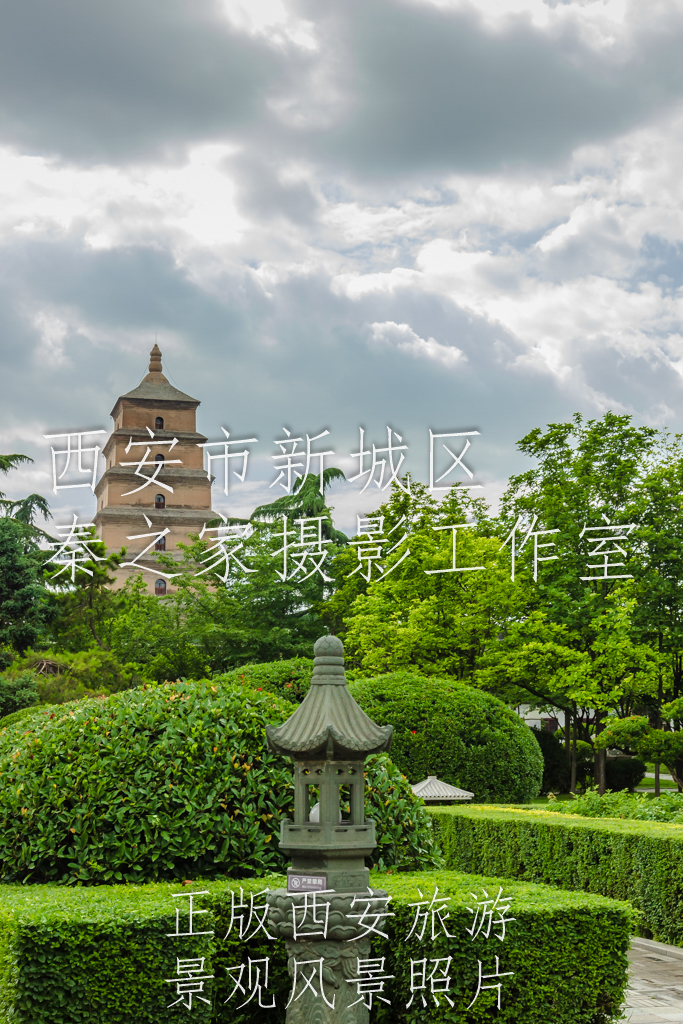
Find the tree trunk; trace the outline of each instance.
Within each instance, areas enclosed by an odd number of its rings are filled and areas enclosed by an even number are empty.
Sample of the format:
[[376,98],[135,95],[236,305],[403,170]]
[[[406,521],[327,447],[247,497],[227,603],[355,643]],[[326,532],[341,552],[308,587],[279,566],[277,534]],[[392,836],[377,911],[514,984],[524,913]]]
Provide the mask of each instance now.
[[571,758],[571,773],[570,792],[575,795],[576,791],[577,777],[577,729],[576,714],[574,714],[571,721],[572,735]]
[[[599,795],[604,795],[606,788],[606,750],[602,749],[594,748],[594,780],[598,788]],[[595,735],[596,739],[604,729],[604,722],[602,716],[596,714],[595,729]]]
[[669,763],[665,764],[678,788],[678,792],[683,791],[683,760],[673,760]]
[[[663,684],[661,666],[660,664],[658,683],[658,696],[657,713],[655,727],[660,730],[662,726],[661,713],[661,707],[663,700]],[[655,768],[654,793],[655,797],[661,796],[660,779],[660,763],[656,762],[654,768]],[[662,654],[663,640],[662,631],[659,631],[658,648],[660,655]]]

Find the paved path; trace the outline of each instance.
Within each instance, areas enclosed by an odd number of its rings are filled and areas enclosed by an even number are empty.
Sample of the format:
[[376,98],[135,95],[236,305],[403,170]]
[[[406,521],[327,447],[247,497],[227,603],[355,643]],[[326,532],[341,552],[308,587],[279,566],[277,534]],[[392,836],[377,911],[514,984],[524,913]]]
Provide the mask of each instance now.
[[630,980],[625,1009],[625,1019],[631,1024],[683,1024],[683,948],[672,946],[641,938],[632,938],[630,956],[631,965]]

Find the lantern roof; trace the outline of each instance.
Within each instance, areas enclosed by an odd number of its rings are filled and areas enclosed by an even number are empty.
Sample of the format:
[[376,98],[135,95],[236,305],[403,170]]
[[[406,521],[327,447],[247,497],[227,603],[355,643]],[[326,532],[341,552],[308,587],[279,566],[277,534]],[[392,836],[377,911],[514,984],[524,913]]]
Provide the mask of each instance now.
[[319,638],[314,647],[315,660],[311,686],[303,702],[285,723],[278,727],[268,726],[266,730],[269,748],[277,753],[299,760],[327,759],[363,760],[368,755],[389,750],[394,726],[379,726],[366,715],[349,692],[344,669],[344,648],[340,639],[332,635]]
[[474,793],[451,785],[440,780],[435,776],[428,776],[427,779],[411,786],[414,794],[426,801],[468,801],[474,798]]

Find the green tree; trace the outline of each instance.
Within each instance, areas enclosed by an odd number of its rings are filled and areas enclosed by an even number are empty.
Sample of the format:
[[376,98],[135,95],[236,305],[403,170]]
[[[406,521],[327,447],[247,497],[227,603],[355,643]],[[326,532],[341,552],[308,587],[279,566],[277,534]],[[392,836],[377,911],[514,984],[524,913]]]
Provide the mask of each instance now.
[[333,481],[346,479],[342,470],[334,466],[322,471],[322,476],[310,473],[296,480],[291,493],[278,498],[274,502],[257,507],[250,518],[253,523],[272,523],[285,515],[290,522],[300,519],[321,517],[322,536],[338,545],[345,545],[348,541],[346,535],[334,528],[331,509],[327,506],[325,494]]
[[[180,563],[158,554],[158,561],[181,573],[173,580],[176,592],[161,599],[147,593],[143,579],[133,579],[114,595],[114,611],[100,628],[103,641],[122,662],[140,662],[154,679],[193,678],[224,672],[246,663],[271,661],[280,658],[312,657],[313,643],[325,629],[318,611],[331,586],[316,571],[305,580],[300,576],[282,581],[275,572],[281,561],[282,538],[276,524],[259,524],[240,557],[252,573],[231,573],[225,582],[207,569],[208,543],[196,537],[192,543],[181,547],[182,559]],[[338,548],[332,541],[320,567],[326,575]]]
[[86,544],[94,557],[80,563],[72,581],[71,575],[52,562],[46,573],[45,580],[53,594],[50,611],[50,638],[57,651],[82,651],[94,645],[105,650],[109,647],[106,637],[109,626],[121,609],[120,596],[110,588],[115,581],[113,574],[125,557],[125,547],[118,552],[108,552],[92,527]]
[[[609,708],[622,699],[615,691],[614,681],[621,673],[614,667],[627,652],[622,628],[616,649],[603,639],[615,609],[613,595],[622,590],[630,596],[629,581],[616,577],[630,573],[631,558],[612,558],[612,562],[625,561],[629,567],[616,566],[606,579],[581,579],[600,574],[587,568],[596,559],[591,556],[590,533],[583,528],[602,525],[605,518],[612,524],[628,524],[644,478],[662,456],[663,438],[654,428],[633,426],[630,417],[608,413],[600,420],[585,421],[577,413],[570,422],[549,424],[545,430],[534,429],[518,443],[520,450],[536,460],[536,467],[511,478],[501,503],[501,515],[489,528],[504,538],[522,520],[538,529],[558,531],[541,541],[555,541],[556,560],[541,565],[535,590],[539,607],[543,608],[549,622],[565,627],[564,640],[575,650],[588,656],[581,673],[574,673],[575,695],[569,710],[574,733],[591,742],[603,730]],[[629,667],[622,672],[624,700],[634,688],[642,693],[647,687],[633,680],[636,674],[652,685],[651,662],[641,649],[624,657]],[[595,775],[601,791],[605,790],[605,749],[596,746]],[[530,542],[526,549],[527,563],[533,546]]]
[[683,719],[683,697],[662,706],[661,711],[662,728],[653,727],[647,716],[636,715],[623,719],[614,719],[609,722],[596,742],[601,748],[614,747],[629,753],[633,752],[647,761],[661,762],[666,766],[678,787],[679,791],[683,791],[683,731],[681,727]]
[[38,642],[45,629],[45,592],[41,582],[44,553],[40,551],[30,528],[9,518],[0,518],[0,651],[5,650],[4,659],[6,665],[12,660],[13,652],[21,653]]
[[[34,527],[36,515],[40,514],[47,519],[51,517],[48,503],[41,495],[34,493],[22,499],[14,501],[6,498],[4,493],[0,491],[0,507],[4,515],[28,526]],[[7,474],[10,470],[24,464],[34,462],[30,457],[20,454],[12,454],[10,455],[0,455],[0,472]]]
[[470,679],[487,651],[499,645],[499,634],[509,620],[527,615],[529,592],[524,580],[511,581],[509,559],[496,538],[478,536],[473,529],[460,529],[456,538],[458,572],[449,571],[453,563],[453,534],[449,525],[462,522],[470,509],[483,519],[485,508],[452,490],[441,503],[435,500],[421,483],[412,482],[410,495],[395,486],[388,501],[375,513],[384,517],[384,535],[401,522],[407,538],[387,558],[384,576],[360,588],[352,564],[346,553],[342,556],[346,576],[340,575],[340,589],[330,600],[335,616],[354,596],[345,620],[345,646],[352,663],[367,672],[384,672],[411,667],[465,679]]
[[[680,451],[680,437],[675,437],[668,447],[666,460],[651,469],[640,482],[632,503],[631,519],[638,524],[632,536],[638,555],[634,568],[635,582],[633,590],[637,602],[634,614],[634,627],[641,640],[652,645],[662,657],[656,692],[645,701],[652,724],[656,729],[662,726],[661,705],[679,698],[683,692],[683,458]],[[657,763],[656,790],[659,781]]]

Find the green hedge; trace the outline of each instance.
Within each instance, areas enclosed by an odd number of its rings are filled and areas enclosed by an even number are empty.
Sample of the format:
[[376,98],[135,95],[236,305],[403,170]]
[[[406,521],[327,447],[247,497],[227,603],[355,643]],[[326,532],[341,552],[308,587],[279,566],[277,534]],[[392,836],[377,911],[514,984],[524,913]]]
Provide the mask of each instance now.
[[391,758],[413,784],[431,775],[475,793],[475,801],[493,801],[526,802],[539,794],[543,772],[543,757],[533,732],[509,707],[496,697],[452,679],[427,677],[404,670],[373,678],[352,680],[349,685],[349,691],[374,722],[394,725]]
[[7,728],[0,728],[0,878],[7,882],[141,882],[199,876],[212,877],[280,870],[283,861],[273,840],[281,817],[292,813],[291,765],[265,748],[265,726],[282,722],[294,708],[271,693],[248,693],[206,683],[178,682],[125,691],[102,699],[90,698],[57,707],[41,706]]
[[[265,725],[279,724],[292,712],[292,705],[267,692],[206,682],[155,684],[100,700],[90,699],[59,706],[31,708],[0,721],[0,880],[7,882],[132,883],[199,876],[221,878],[237,873],[258,875],[283,869],[285,861],[275,840],[281,818],[293,814],[292,761],[266,750]],[[396,865],[415,871],[442,866],[427,809],[386,754],[378,754],[366,760],[367,815],[376,821],[377,845],[370,862],[382,869]]]
[[[168,938],[175,929],[175,902],[170,895],[182,890],[178,883],[67,889],[55,886],[0,886],[0,1024],[160,1024],[176,1018],[167,1010],[176,990],[163,979],[175,977],[175,958],[205,957],[205,973],[216,977],[205,988],[211,1007],[195,1001],[191,1017],[202,1024],[257,1024],[282,1021],[289,990],[283,942],[252,941],[247,946],[234,935],[224,939],[230,923],[231,891],[243,887],[246,895],[284,884],[280,876],[236,882],[196,881],[184,891],[210,891],[195,904],[212,912],[195,919],[195,930],[215,930],[215,937]],[[372,885],[390,890],[396,917],[388,919],[389,940],[376,939],[371,956],[386,958],[385,973],[397,976],[388,986],[391,1009],[380,1004],[372,1019],[380,1024],[416,1024],[429,1021],[455,1021],[471,1024],[492,1019],[517,1024],[598,1024],[616,1019],[625,988],[631,912],[627,905],[598,897],[516,882],[504,883],[504,894],[513,898],[505,941],[469,937],[471,892],[498,892],[499,881],[447,872],[372,876]],[[271,989],[276,995],[278,1010],[260,1010],[252,1003],[241,1014],[226,1000],[233,989],[225,968],[267,955],[271,957]],[[442,1000],[442,1008],[404,1007],[409,998],[409,959],[450,957],[452,1011]],[[447,926],[453,937],[407,939],[419,890],[430,898],[437,885],[441,896],[451,896]],[[501,971],[514,971],[514,977],[503,979],[502,1011],[494,1011],[495,992],[482,993],[471,1011],[466,1010],[476,991],[479,961],[493,970],[495,953],[501,957]],[[187,915],[181,918],[181,930],[186,930]]]
[[313,658],[295,658],[241,666],[233,671],[212,677],[212,682],[236,685],[242,685],[275,693],[289,701],[300,703],[308,692],[313,670]]
[[584,818],[538,810],[472,807],[431,809],[438,837],[448,868],[465,871],[477,869],[498,876],[546,883],[570,890],[582,890],[632,902],[639,914],[641,928],[661,941],[683,946],[683,825],[626,819]]

